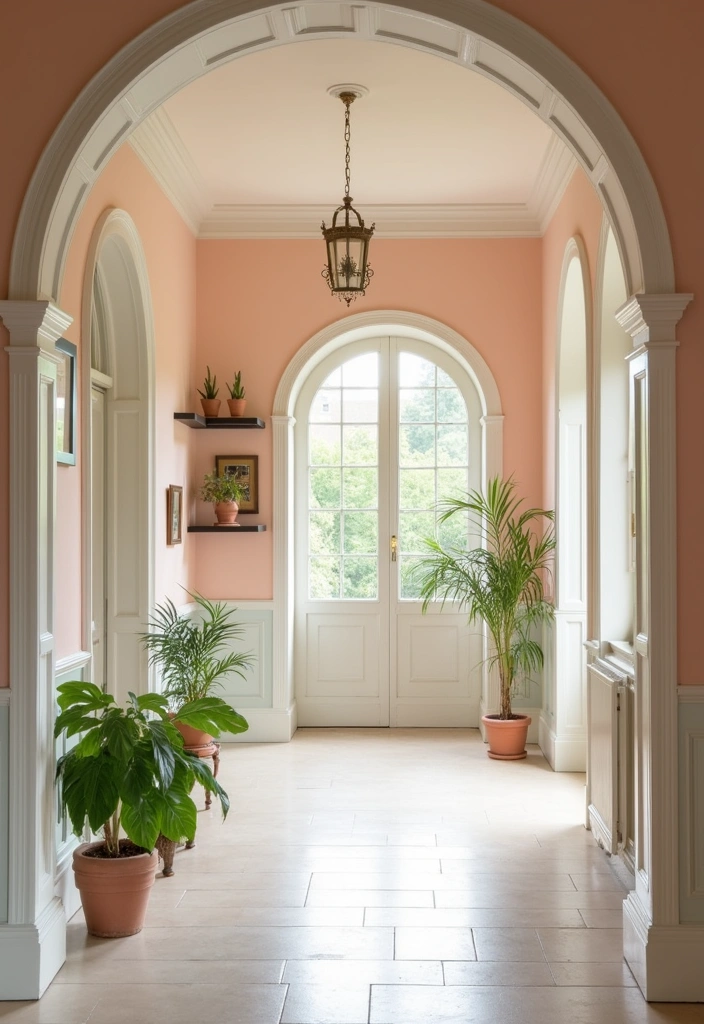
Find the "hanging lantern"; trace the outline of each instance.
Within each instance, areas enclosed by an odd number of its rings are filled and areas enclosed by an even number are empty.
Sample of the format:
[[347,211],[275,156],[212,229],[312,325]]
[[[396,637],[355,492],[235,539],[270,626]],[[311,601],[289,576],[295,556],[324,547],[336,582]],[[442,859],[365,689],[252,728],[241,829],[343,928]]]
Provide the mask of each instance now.
[[343,202],[334,212],[331,227],[326,228],[324,221],[321,229],[327,245],[327,265],[321,273],[327,281],[332,293],[346,302],[347,306],[359,295],[364,295],[373,273],[368,263],[369,242],[374,231],[374,224],[369,228],[365,228],[363,219],[353,206],[350,194],[350,107],[353,101],[367,91],[358,86],[335,86],[328,91],[341,99],[345,106],[345,186]]

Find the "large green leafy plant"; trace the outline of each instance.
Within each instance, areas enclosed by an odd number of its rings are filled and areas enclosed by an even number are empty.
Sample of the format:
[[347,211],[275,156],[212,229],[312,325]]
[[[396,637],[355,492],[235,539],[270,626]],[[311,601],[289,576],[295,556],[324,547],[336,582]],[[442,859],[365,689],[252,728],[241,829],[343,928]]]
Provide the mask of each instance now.
[[60,713],[55,722],[54,736],[83,734],[79,742],[58,761],[56,774],[62,807],[68,812],[75,834],[82,836],[87,821],[94,833],[102,830],[106,856],[119,857],[121,830],[135,845],[151,852],[160,834],[171,840],[194,839],[198,811],[189,794],[196,780],[218,797],[225,817],[229,808],[228,796],[214,778],[206,763],[184,751],[183,740],[173,722],[181,722],[216,736],[222,731],[242,732],[238,714],[218,698],[205,698],[184,704],[173,717],[169,715],[167,698],[158,694],[130,695],[127,708],[119,707],[112,696],[91,682],[71,681],[57,686]]
[[467,612],[470,625],[483,620],[486,624],[493,649],[489,662],[498,666],[500,681],[500,719],[512,719],[511,694],[518,676],[536,671],[543,666],[543,649],[533,635],[535,626],[552,619],[555,611],[544,595],[544,580],[550,572],[555,540],[552,511],[536,508],[523,509],[524,500],[515,495],[515,480],[496,477],[489,481],[485,495],[475,489],[466,496],[441,502],[439,523],[458,515],[468,518],[470,533],[482,539],[482,545],[466,551],[455,547],[445,549],[435,540],[426,541],[431,552],[419,562],[416,574],[425,611],[431,600],[456,601]]
[[[202,612],[198,621],[182,615],[168,597],[163,605],[158,605],[149,621],[150,631],[141,635],[141,641],[149,652],[149,661],[160,668],[164,693],[173,707],[178,708],[186,702],[197,700],[210,696],[228,674],[234,673],[244,677],[244,672],[255,663],[252,653],[227,651],[228,644],[242,639],[243,627],[234,620],[234,609],[228,607],[222,602],[212,602],[198,594],[188,592]],[[247,728],[246,720],[235,712],[240,728],[227,730],[240,733]]]

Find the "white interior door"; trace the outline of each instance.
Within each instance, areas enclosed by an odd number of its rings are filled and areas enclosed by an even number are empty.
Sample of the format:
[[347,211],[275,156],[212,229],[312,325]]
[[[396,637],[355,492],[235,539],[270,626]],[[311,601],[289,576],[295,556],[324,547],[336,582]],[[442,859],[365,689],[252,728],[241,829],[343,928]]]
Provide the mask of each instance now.
[[93,386],[91,390],[91,493],[92,509],[91,570],[92,622],[92,681],[105,689],[107,682],[106,566],[106,395],[103,389]]
[[480,404],[473,383],[452,358],[432,346],[410,339],[385,337],[354,343],[325,360],[304,385],[297,405],[296,600],[296,691],[299,724],[311,726],[463,726],[479,724],[481,635],[470,636],[465,615],[433,606],[423,617],[412,570],[423,553],[423,537],[439,535],[442,541],[462,545],[467,541],[467,523],[453,522],[437,528],[435,513],[437,500],[479,485],[481,464]]

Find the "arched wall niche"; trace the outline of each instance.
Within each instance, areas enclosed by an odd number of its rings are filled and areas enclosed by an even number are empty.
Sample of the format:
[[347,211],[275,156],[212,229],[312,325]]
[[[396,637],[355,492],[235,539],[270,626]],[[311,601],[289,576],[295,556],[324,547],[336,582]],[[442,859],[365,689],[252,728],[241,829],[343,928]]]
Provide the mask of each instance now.
[[[83,540],[83,630],[85,650],[93,651],[92,625],[93,619],[91,569],[93,554],[93,440],[90,414],[93,385],[105,392],[107,442],[105,448],[106,509],[105,517],[107,670],[108,689],[124,704],[128,688],[146,689],[148,674],[146,657],[137,639],[154,603],[155,498],[153,493],[154,467],[154,333],[152,307],[145,254],[134,222],[124,210],[113,209],[105,211],[94,228],[84,274],[81,347],[86,356],[82,362],[83,449],[84,453],[82,479],[84,519]],[[90,357],[95,313],[96,280],[99,284],[104,337],[102,348],[109,374],[92,370]]]
[[629,293],[674,291],[674,271],[668,232],[657,190],[636,144],[614,108],[591,81],[565,55],[527,25],[482,0],[444,0],[439,18],[437,0],[417,0],[403,8],[376,1],[348,7],[322,0],[270,7],[259,0],[197,0],[166,17],[127,45],[89,83],[60,124],[40,160],[25,197],[15,237],[10,271],[10,296],[14,299],[54,298],[59,295],[66,254],[74,227],[91,187],[114,152],[146,116],[186,84],[222,64],[254,51],[314,38],[357,37],[418,48],[466,67],[503,85],[544,120],[572,150],[600,196],[612,224],[625,269]]

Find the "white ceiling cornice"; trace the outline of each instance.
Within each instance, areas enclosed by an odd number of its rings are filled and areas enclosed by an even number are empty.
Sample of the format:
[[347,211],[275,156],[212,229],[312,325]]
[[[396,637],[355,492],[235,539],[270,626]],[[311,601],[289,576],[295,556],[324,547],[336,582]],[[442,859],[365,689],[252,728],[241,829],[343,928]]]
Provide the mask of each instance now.
[[163,108],[159,108],[139,125],[130,137],[129,142],[135,152],[192,232],[197,236],[204,217],[211,206],[206,183],[167,113]]
[[[334,208],[329,205],[292,205],[210,204],[206,184],[167,113],[160,108],[142,123],[129,139],[133,149],[194,234],[202,239],[226,239],[319,238],[321,221],[330,222]],[[527,203],[495,204],[359,205],[367,226],[376,223],[376,238],[542,237],[576,167],[576,159],[555,135],[550,141]]]

